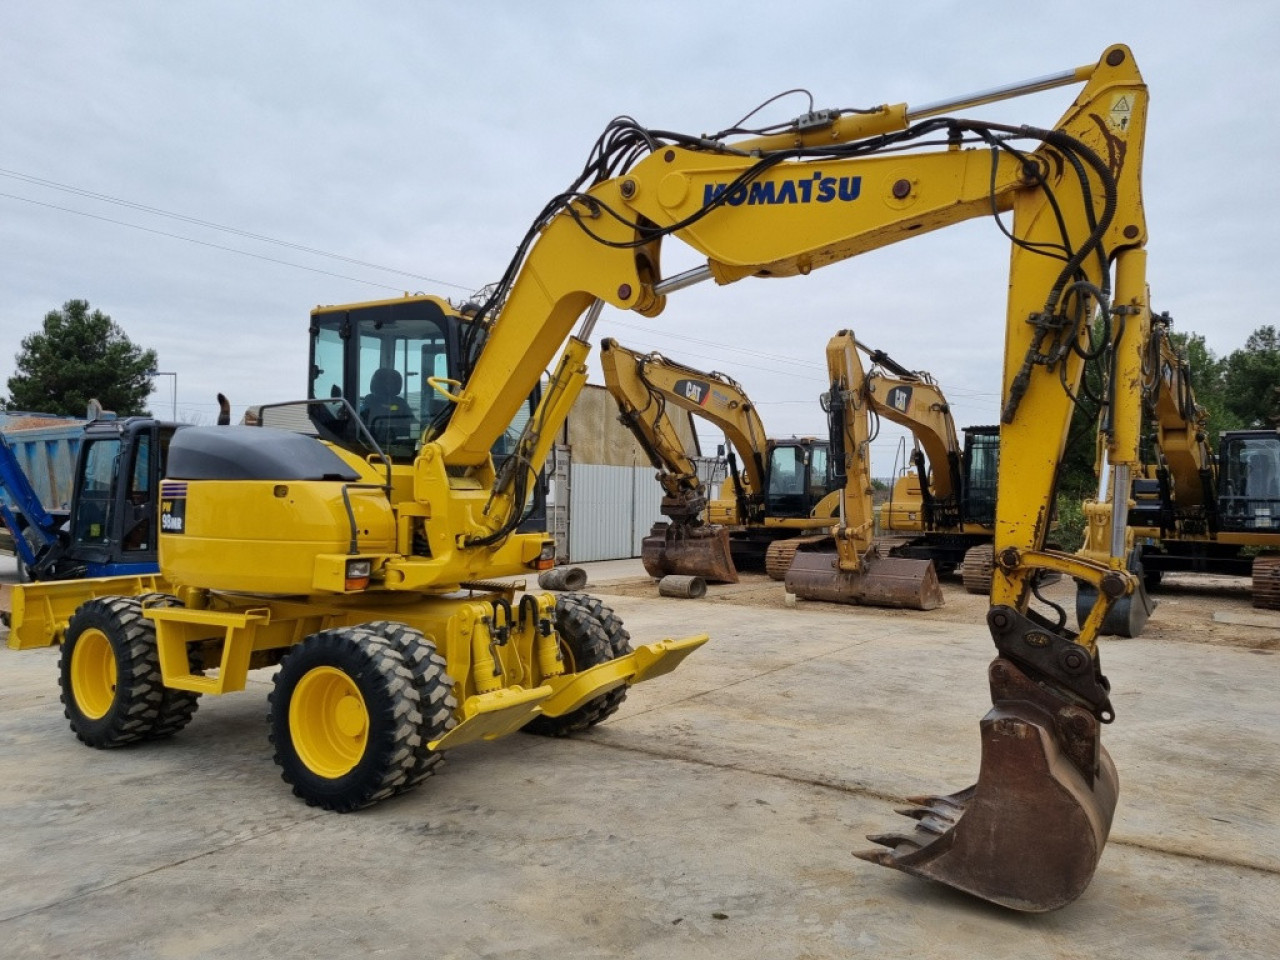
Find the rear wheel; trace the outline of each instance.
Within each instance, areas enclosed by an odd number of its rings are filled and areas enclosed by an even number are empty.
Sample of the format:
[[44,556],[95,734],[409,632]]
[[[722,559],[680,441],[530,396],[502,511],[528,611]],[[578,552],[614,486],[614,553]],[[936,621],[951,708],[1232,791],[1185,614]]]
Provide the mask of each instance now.
[[140,604],[136,598],[102,597],[83,604],[71,618],[61,650],[59,676],[64,713],[78,739],[95,748],[117,747],[146,738],[154,731],[164,697],[153,625],[142,616]]
[[[160,739],[174,735],[190,723],[198,707],[201,693],[162,687],[162,695],[156,722],[147,735],[147,739]],[[142,594],[138,599],[141,609],[155,606],[176,607],[183,606],[176,596],[160,593]],[[191,674],[202,674],[204,665],[202,652],[198,646],[188,646],[188,663]],[[149,627],[154,637],[154,623],[146,621]]]
[[340,812],[354,811],[394,794],[414,770],[421,739],[421,699],[412,674],[402,655],[385,639],[362,627],[325,630],[306,638],[285,657],[275,679],[268,718],[275,760],[294,793],[310,805]]
[[[586,594],[570,593],[561,595],[557,601],[555,626],[566,656],[566,668],[578,672],[631,653],[630,638],[619,617],[599,600]],[[615,712],[625,699],[628,688],[624,685],[594,698],[572,712],[556,717],[542,715],[529,722],[523,729],[529,732],[549,736],[565,736],[599,723]]]
[[415,748],[413,763],[404,783],[399,789],[407,789],[421,782],[431,775],[444,757],[427,745],[445,735],[456,723],[457,702],[453,692],[453,682],[447,672],[446,661],[438,652],[434,643],[420,631],[400,622],[378,621],[362,625],[366,629],[382,637],[401,655],[410,671],[413,684],[419,695],[422,720],[419,745]]

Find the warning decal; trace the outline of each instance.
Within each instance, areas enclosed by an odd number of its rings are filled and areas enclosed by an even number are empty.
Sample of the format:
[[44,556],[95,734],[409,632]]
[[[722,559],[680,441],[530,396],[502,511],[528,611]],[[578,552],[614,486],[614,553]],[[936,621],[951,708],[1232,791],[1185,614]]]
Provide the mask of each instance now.
[[1127,94],[1120,94],[1114,100],[1109,112],[1109,121],[1112,128],[1120,132],[1126,132],[1129,126],[1131,117],[1131,97]]

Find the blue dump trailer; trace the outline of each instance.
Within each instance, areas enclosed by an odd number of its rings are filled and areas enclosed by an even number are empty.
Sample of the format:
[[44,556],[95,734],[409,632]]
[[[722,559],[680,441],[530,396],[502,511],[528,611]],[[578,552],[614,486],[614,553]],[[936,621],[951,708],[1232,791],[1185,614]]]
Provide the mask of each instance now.
[[0,517],[4,521],[0,536],[0,552],[17,555],[20,560],[30,561],[16,540],[17,534],[38,521],[45,524],[66,519],[72,498],[77,458],[88,420],[40,414],[11,413],[0,417]]

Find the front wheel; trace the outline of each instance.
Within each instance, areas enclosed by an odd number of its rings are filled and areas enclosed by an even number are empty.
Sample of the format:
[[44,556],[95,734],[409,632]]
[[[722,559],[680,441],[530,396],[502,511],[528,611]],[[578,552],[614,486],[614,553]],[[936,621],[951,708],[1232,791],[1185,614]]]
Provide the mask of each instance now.
[[149,737],[159,720],[164,694],[153,625],[142,615],[139,600],[125,597],[100,597],[83,604],[71,617],[61,649],[59,676],[64,713],[78,739],[95,748],[114,748]]
[[293,787],[293,792],[310,805],[343,813],[359,809],[397,793],[415,769],[422,728],[421,697],[403,657],[384,637],[358,627],[324,630],[305,639],[285,657],[275,679],[268,718],[275,759],[283,779]]
[[[581,672],[589,668],[632,653],[630,636],[613,610],[594,597],[578,593],[567,593],[557,599],[555,627],[566,656],[566,666],[574,672]],[[627,687],[623,685],[594,698],[575,710],[560,716],[538,716],[524,726],[523,730],[545,736],[566,736],[599,723],[615,712],[627,696]]]

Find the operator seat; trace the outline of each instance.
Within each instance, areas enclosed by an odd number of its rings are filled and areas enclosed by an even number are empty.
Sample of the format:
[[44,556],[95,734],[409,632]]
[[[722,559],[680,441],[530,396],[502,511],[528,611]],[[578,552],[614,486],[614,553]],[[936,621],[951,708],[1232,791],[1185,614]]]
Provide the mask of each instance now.
[[1247,492],[1249,497],[1255,499],[1276,499],[1280,494],[1277,484],[1277,480],[1272,462],[1269,458],[1261,454],[1256,454],[1250,458],[1247,483]]
[[407,402],[400,394],[403,382],[401,374],[393,368],[378,368],[370,380],[370,393],[361,400],[360,415],[379,444],[409,437],[411,431],[411,412]]

